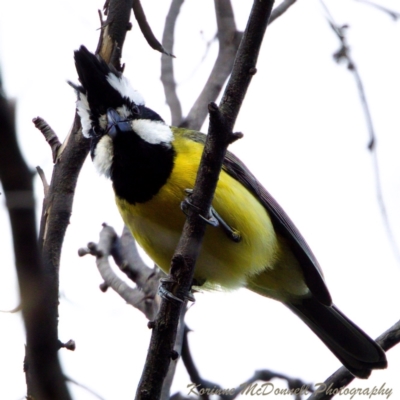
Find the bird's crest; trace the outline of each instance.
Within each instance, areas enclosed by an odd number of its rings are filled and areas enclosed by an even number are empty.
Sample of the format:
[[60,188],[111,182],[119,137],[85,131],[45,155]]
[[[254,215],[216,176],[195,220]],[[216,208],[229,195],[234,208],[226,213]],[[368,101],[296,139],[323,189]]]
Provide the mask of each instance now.
[[120,115],[128,119],[132,118],[139,113],[138,107],[144,106],[144,100],[140,93],[132,88],[127,79],[121,74],[99,57],[91,53],[83,45],[75,53],[75,63],[80,82],[82,86],[78,86],[71,83],[78,95],[77,110],[80,117],[84,136],[89,138],[100,134],[105,128],[107,123],[106,116],[107,110],[110,108],[117,110]]

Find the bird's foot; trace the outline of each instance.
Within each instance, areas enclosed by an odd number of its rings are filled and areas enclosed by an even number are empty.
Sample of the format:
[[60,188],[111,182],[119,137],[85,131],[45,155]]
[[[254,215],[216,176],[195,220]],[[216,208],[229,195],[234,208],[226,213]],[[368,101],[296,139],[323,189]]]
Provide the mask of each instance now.
[[163,298],[167,300],[177,301],[178,302],[182,303],[185,301],[195,302],[195,299],[192,292],[191,291],[184,296],[184,300],[174,295],[167,287],[171,283],[176,283],[175,281],[169,278],[163,278],[161,279],[160,280],[160,284],[158,290],[158,294]]
[[[237,243],[241,241],[241,236],[239,231],[233,228],[232,229],[211,205],[209,212],[209,217],[205,217],[199,213],[199,217],[203,219],[207,223],[212,226],[215,227],[221,226],[226,235],[233,241]],[[186,211],[188,206],[192,207],[198,211],[199,210],[189,199],[189,198],[193,191],[192,189],[184,189],[188,196],[181,204],[181,208],[183,212],[187,215]]]

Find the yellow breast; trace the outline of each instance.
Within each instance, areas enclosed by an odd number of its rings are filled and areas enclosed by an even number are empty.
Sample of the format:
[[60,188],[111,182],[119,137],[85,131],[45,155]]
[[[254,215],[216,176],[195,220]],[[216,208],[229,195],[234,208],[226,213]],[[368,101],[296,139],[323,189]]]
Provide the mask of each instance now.
[[[196,265],[195,278],[200,281],[206,280],[206,287],[222,286],[228,288],[238,287],[244,284],[247,278],[273,265],[278,246],[276,237],[269,217],[264,208],[248,190],[222,170],[213,202],[213,207],[230,227],[239,231],[243,239],[238,243],[233,242],[220,227],[207,226],[203,246]],[[184,138],[177,138],[173,143],[177,154],[172,172],[167,182],[150,201],[133,205],[117,197],[116,202],[125,223],[129,228],[139,244],[156,264],[168,273],[171,259],[180,236],[185,219],[185,216],[179,206],[186,196],[185,189],[193,189],[203,145]]]

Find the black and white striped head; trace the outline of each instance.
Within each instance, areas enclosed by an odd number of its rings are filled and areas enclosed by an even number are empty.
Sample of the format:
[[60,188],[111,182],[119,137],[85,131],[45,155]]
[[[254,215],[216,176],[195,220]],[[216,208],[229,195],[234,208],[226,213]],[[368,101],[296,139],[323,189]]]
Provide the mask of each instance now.
[[74,86],[78,94],[77,109],[81,122],[83,135],[92,140],[91,155],[95,166],[100,173],[110,177],[116,149],[114,143],[118,135],[135,135],[147,144],[160,145],[170,149],[173,136],[171,129],[158,114],[145,106],[144,100],[140,93],[132,88],[127,79],[99,57],[90,52],[82,45],[75,53],[75,63],[81,86]]

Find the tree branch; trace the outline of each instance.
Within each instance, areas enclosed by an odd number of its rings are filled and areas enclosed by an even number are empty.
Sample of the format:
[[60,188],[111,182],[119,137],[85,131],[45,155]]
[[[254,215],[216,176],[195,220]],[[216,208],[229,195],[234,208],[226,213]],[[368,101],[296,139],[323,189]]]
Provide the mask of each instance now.
[[[135,241],[132,235],[126,226],[120,239],[113,228],[103,224],[103,228],[100,234],[99,244],[89,243],[87,248],[79,249],[78,254],[82,256],[89,254],[96,256],[96,264],[101,275],[105,282],[100,285],[100,289],[105,292],[110,287],[126,301],[126,302],[145,314],[146,318],[150,319],[149,326],[153,326],[151,320],[156,316],[159,309],[160,298],[157,294],[160,278],[166,276],[157,266],[153,269],[149,268],[143,261],[138,253]],[[168,373],[163,385],[161,399],[166,400],[170,399],[170,387],[172,383],[175,372],[178,357],[175,357],[170,365]],[[113,272],[108,260],[111,255],[120,268],[132,281],[136,283],[137,288],[131,288]],[[182,309],[179,325],[180,327],[173,353],[178,355],[181,351],[182,345],[184,338],[184,317],[186,310]]]
[[14,120],[14,104],[3,96],[0,89],[0,179],[3,186],[12,229],[16,268],[21,299],[22,310],[26,332],[26,354],[24,365],[29,396],[46,400],[58,399],[63,400],[70,400],[71,398],[67,389],[57,354],[59,346],[57,337],[52,329],[54,325],[54,316],[52,308],[47,302],[48,297],[47,288],[49,281],[48,276],[44,273],[37,241],[34,194],[33,193],[33,173],[26,164],[18,146]]
[[[103,224],[98,245],[94,243],[89,243],[87,248],[79,249],[78,254],[82,256],[89,254],[96,256],[96,264],[104,282],[101,286],[102,291],[106,291],[109,286],[123,298],[126,302],[144,313],[149,320],[155,317],[158,311],[159,305],[159,300],[157,292],[161,271],[149,268],[141,259],[137,252],[134,240],[130,233],[125,230],[120,239],[112,227]],[[116,275],[109,264],[109,256],[113,257],[116,263],[125,274],[137,284],[137,288],[132,288]]]
[[[215,7],[218,31],[217,36],[219,40],[219,50],[218,55],[209,77],[202,91],[189,112],[186,118],[182,121],[182,113],[181,106],[176,91],[176,86],[173,69],[173,59],[163,56],[161,63],[161,80],[163,84],[166,100],[171,112],[171,124],[175,126],[181,126],[196,130],[200,129],[206,119],[208,103],[216,100],[220,93],[226,80],[231,72],[234,59],[242,37],[242,32],[237,31],[232,6],[230,0],[215,0]],[[184,0],[173,0],[165,24],[163,39],[163,43],[164,47],[172,49],[174,40],[174,30],[179,10]],[[272,11],[268,24],[270,24],[286,12],[297,0],[285,0]]]
[[[174,126],[178,126],[182,120],[182,110],[180,102],[176,92],[176,83],[174,78],[173,59],[163,54],[161,58],[161,81],[163,85],[165,95],[167,104],[169,106],[171,114],[171,124]],[[164,48],[170,49],[171,53],[173,51],[174,37],[175,24],[184,0],[172,0],[171,5],[166,18],[162,40],[162,44]]]
[[165,55],[170,57],[174,57],[172,54],[167,52],[163,46],[156,38],[153,33],[149,24],[148,23],[142,6],[140,0],[133,0],[133,8],[134,14],[139,26],[142,33],[150,47],[160,52]]
[[215,8],[218,31],[217,35],[219,42],[219,50],[217,58],[209,77],[202,91],[185,119],[180,126],[196,130],[200,129],[207,115],[207,106],[210,102],[215,101],[220,93],[225,82],[231,72],[236,53],[242,37],[242,32],[237,31],[232,6],[230,0],[215,0]]
[[154,400],[160,397],[161,387],[167,373],[173,351],[179,318],[181,311],[184,306],[192,284],[195,262],[200,250],[205,230],[205,222],[201,215],[208,216],[219,174],[228,144],[240,136],[232,134],[232,130],[251,78],[254,73],[259,51],[272,9],[273,1],[263,1],[255,0],[244,36],[240,46],[231,77],[221,103],[221,112],[216,105],[209,105],[210,117],[210,127],[194,189],[190,199],[185,202],[187,206],[187,217],[180,240],[172,260],[170,273],[172,284],[169,289],[172,294],[183,302],[163,299],[161,303],[160,311],[155,322],[146,362],[136,395],[136,399],[145,400]]

